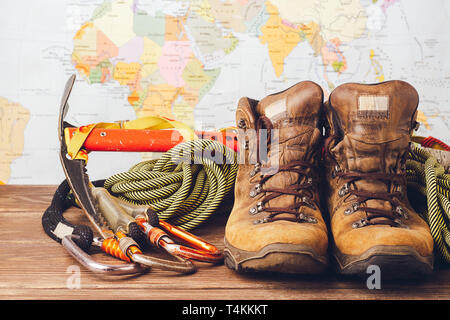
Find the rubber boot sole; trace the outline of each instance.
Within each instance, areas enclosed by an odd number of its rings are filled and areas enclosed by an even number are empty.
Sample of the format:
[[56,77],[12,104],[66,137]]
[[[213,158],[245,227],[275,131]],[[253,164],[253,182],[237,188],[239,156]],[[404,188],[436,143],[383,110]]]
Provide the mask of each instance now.
[[371,272],[369,267],[374,266],[379,267],[382,278],[389,279],[412,279],[433,273],[433,255],[429,256],[421,256],[414,248],[407,246],[383,246],[375,246],[369,249],[361,255],[346,255],[341,253],[335,247],[334,254],[334,258],[336,262],[337,273],[348,275],[368,276]]
[[242,250],[234,247],[228,243],[225,238],[224,261],[225,265],[229,268],[241,273],[250,272],[273,272],[295,274],[316,274],[321,273],[327,268],[328,264],[327,256],[323,256],[317,255],[311,247],[304,245],[283,244],[277,243],[268,245],[256,252]]

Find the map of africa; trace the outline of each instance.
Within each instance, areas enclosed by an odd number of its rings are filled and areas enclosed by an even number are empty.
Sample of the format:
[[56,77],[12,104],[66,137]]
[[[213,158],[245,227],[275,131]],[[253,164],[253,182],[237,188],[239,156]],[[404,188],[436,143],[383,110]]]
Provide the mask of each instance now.
[[[300,0],[74,0],[29,2],[25,4],[11,0],[0,2],[0,47],[0,183],[21,184],[58,184],[64,176],[59,163],[57,125],[58,109],[65,82],[75,72],[77,78],[70,100],[69,121],[76,125],[132,119],[150,115],[163,116],[181,121],[201,130],[213,130],[234,125],[234,113],[238,99],[245,96],[257,99],[284,89],[302,80],[311,80],[321,85],[327,95],[338,85],[348,82],[376,83],[393,79],[405,80],[416,88],[420,96],[418,120],[421,124],[418,135],[434,136],[450,144],[450,110],[449,106],[450,66],[447,53],[450,48],[450,2],[443,0],[430,1],[410,0]],[[88,169],[90,179],[99,179],[127,169],[142,159],[143,155],[134,153],[95,153],[89,158]]]

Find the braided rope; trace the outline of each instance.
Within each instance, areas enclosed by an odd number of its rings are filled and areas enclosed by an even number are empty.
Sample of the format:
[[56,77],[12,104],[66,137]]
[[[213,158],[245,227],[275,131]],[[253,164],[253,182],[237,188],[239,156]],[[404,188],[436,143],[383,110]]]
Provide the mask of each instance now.
[[106,179],[104,187],[118,198],[137,205],[146,205],[158,213],[159,218],[186,230],[193,229],[208,219],[213,213],[223,209],[230,209],[224,203],[231,198],[238,167],[236,153],[221,143],[213,140],[199,139],[181,143],[165,153],[158,159],[140,162],[129,169],[129,171],[116,174]]
[[424,149],[414,146],[410,153],[407,162],[407,173],[408,187],[419,192],[425,198],[427,211],[422,214],[426,219],[430,227],[431,233],[434,240],[438,256],[443,262],[450,263],[450,233],[449,229],[450,213],[450,175],[445,173],[444,169],[431,154]]

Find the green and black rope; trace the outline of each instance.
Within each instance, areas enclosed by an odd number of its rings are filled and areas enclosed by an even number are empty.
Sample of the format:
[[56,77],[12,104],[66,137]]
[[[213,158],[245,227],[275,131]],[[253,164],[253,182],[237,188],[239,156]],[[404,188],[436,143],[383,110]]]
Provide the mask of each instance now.
[[412,190],[417,190],[422,196],[422,202],[424,203],[421,214],[430,227],[431,233],[434,240],[437,255],[440,260],[445,263],[450,263],[450,233],[449,229],[450,217],[450,176],[431,154],[424,149],[417,146],[414,146],[410,153],[407,162],[407,171],[408,187]]
[[157,212],[159,218],[186,230],[193,229],[208,219],[214,212],[231,209],[233,201],[233,190],[238,167],[237,162],[237,156],[235,152],[221,143],[213,140],[200,139],[181,143],[165,153],[159,159],[144,161],[133,166],[129,171],[116,174],[106,179],[104,187],[115,196],[121,199],[137,205],[147,205]]

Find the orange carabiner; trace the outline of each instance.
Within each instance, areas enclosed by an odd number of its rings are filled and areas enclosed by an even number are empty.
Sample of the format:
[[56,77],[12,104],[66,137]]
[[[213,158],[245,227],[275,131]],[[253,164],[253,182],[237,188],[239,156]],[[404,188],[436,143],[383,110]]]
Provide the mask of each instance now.
[[[223,255],[219,249],[213,245],[207,242],[199,237],[170,224],[165,221],[159,221],[159,228],[151,225],[145,218],[137,218],[136,221],[138,224],[146,234],[151,243],[156,246],[165,250],[172,255],[203,262],[207,262],[217,264],[223,262]],[[177,244],[170,238],[169,234],[185,242],[192,247],[188,247],[183,245]]]
[[223,255],[218,248],[199,237],[192,234],[180,228],[161,220],[159,223],[162,228],[167,232],[176,237],[188,243],[193,247],[209,253],[213,255]]

